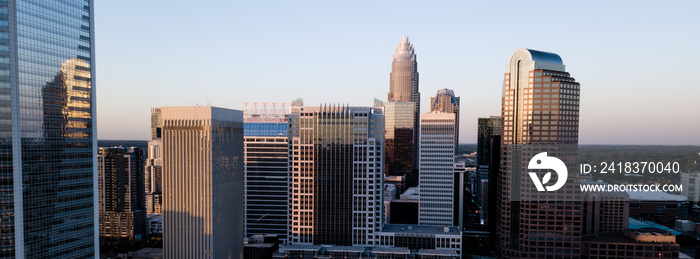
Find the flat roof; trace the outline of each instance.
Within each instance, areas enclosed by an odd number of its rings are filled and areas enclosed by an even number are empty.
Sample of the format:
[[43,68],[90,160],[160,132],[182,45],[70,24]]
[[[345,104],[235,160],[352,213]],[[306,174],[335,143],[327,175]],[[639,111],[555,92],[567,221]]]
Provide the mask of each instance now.
[[689,199],[685,196],[671,194],[663,192],[656,192],[648,191],[650,192],[638,191],[627,191],[630,197],[630,201],[660,201],[665,202],[682,201],[686,201]]
[[[621,232],[605,232],[607,233],[594,234],[583,236],[582,239],[583,241],[594,242],[617,243],[629,243],[650,244],[661,244],[663,243],[647,242],[641,242],[629,237]],[[654,232],[655,233],[662,236],[672,236],[669,234]],[[636,234],[641,234],[646,231],[634,231],[638,233]]]
[[334,246],[327,248],[326,251],[333,252],[357,252],[361,253],[365,251],[365,249],[364,247],[356,246]]
[[420,249],[418,252],[418,254],[423,255],[429,255],[448,256],[457,256],[457,254],[454,250],[444,249]]
[[403,247],[375,247],[374,249],[373,247],[372,253],[377,253],[384,254],[382,253],[397,254],[409,254],[411,253],[410,249]]
[[634,230],[648,228],[654,228],[659,229],[670,232],[672,234],[676,236],[684,234],[682,232],[672,229],[654,222],[648,221],[641,221],[630,217],[628,222],[628,229],[630,230]]
[[383,227],[382,232],[403,233],[414,233],[433,234],[456,235],[460,235],[461,237],[461,232],[459,231],[459,227],[454,226],[448,227],[448,232],[445,232],[444,229],[446,227],[434,226],[427,226],[404,224],[385,224],[384,229]]

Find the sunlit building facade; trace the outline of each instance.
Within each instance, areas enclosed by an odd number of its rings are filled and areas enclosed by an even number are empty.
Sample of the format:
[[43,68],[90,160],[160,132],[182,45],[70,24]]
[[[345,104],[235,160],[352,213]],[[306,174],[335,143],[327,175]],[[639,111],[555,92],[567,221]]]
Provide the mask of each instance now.
[[518,49],[510,57],[507,64],[503,88],[502,111],[501,171],[497,179],[497,198],[495,202],[498,215],[496,230],[499,256],[506,258],[579,258],[581,253],[582,219],[582,200],[577,184],[567,184],[556,192],[560,194],[561,199],[551,200],[551,196],[540,197],[547,194],[534,191],[533,181],[521,175],[528,166],[527,161],[537,153],[548,150],[548,156],[554,156],[563,161],[569,169],[567,182],[575,183],[578,178],[575,170],[578,136],[579,84],[566,72],[562,60],[557,54],[527,49]]
[[79,0],[47,1],[0,0],[0,93],[0,184],[0,258],[93,258],[99,255],[98,238],[97,157],[94,87],[94,37],[93,1]]
[[372,246],[377,244],[378,232],[382,229],[383,209],[382,199],[383,191],[383,153],[384,117],[380,109],[365,107],[332,106],[318,107],[299,107],[289,116],[290,162],[292,175],[290,232],[288,236],[289,243],[295,245],[313,245],[328,244],[344,246]]
[[242,111],[206,106],[194,107],[162,107],[163,131],[163,193],[165,197],[163,211],[163,249],[165,258],[243,258],[244,208],[243,202],[244,192],[243,116]]

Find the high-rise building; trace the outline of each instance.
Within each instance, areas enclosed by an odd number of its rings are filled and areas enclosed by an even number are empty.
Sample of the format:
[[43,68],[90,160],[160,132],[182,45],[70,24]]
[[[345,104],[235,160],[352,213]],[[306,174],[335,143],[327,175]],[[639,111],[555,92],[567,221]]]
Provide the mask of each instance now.
[[416,112],[420,111],[419,103],[420,99],[419,86],[419,75],[417,71],[417,61],[415,52],[412,44],[406,36],[403,36],[396,49],[393,57],[392,66],[392,71],[390,75],[390,90],[388,94],[388,101],[414,102],[416,105]]
[[455,117],[453,113],[432,112],[421,114],[420,120],[419,176],[420,193],[419,208],[419,225],[453,226],[454,206],[455,157],[454,149]]
[[[494,213],[490,213],[494,207],[489,205],[489,197],[495,197],[496,183],[495,175],[499,173],[500,155],[500,142],[501,126],[502,122],[500,116],[492,116],[489,118],[478,118],[478,125],[477,154],[477,166],[476,170],[477,182],[477,188],[472,194],[476,196],[476,200],[481,204],[480,217],[484,220],[484,224],[491,228],[494,224],[488,224],[493,221],[488,217]],[[482,188],[487,184],[488,188]]]
[[[629,221],[629,210],[630,198],[626,191],[606,191],[604,192],[589,192],[583,193],[584,202],[583,213],[584,217],[583,228],[583,235],[588,235],[609,232],[623,232],[628,229]],[[581,180],[582,184],[591,185],[603,185],[608,184],[600,180],[596,181],[588,180]]]
[[289,172],[288,135],[288,116],[291,111],[290,103],[246,103],[244,110],[245,179],[245,236],[273,234],[278,236],[282,241],[286,243],[289,213],[289,182],[290,176]]
[[530,178],[523,174],[528,166],[527,162],[537,153],[548,151],[546,156],[553,156],[561,160],[569,169],[567,182],[575,183],[578,179],[576,160],[578,137],[579,84],[566,72],[562,60],[557,54],[527,49],[518,49],[510,57],[507,64],[503,88],[502,111],[501,171],[498,176],[498,195],[495,203],[499,214],[496,227],[498,236],[499,256],[506,258],[579,258],[581,253],[582,217],[581,193],[577,192],[578,184],[566,184],[554,193],[559,194],[555,200],[549,192],[537,192]]
[[143,180],[144,160],[144,151],[138,148],[110,147],[112,148],[99,148],[98,161],[99,210],[100,224],[100,236],[115,239],[125,238],[136,239],[142,238],[146,231],[145,189]]
[[459,125],[460,103],[460,97],[455,96],[454,91],[446,88],[437,91],[436,96],[431,98],[430,102],[431,108],[431,112],[435,111],[449,113],[453,113],[455,117],[455,152],[456,154],[459,143]]
[[[419,81],[419,74],[417,70],[417,58],[412,44],[406,36],[403,36],[396,48],[392,62],[392,70],[390,74],[390,89],[388,95],[388,101],[385,105],[385,109],[389,110],[394,107],[395,112],[388,111],[395,117],[393,119],[395,127],[401,127],[401,130],[397,131],[387,127],[387,130],[391,130],[400,135],[394,137],[393,143],[387,142],[390,149],[407,149],[409,146],[413,148],[413,153],[408,153],[401,155],[405,157],[398,158],[398,161],[410,159],[408,156],[412,156],[413,166],[414,170],[406,173],[408,187],[416,187],[417,181],[415,161],[418,155],[418,134],[415,130],[419,128],[420,104]],[[397,104],[391,107],[390,102],[412,102],[414,111],[412,117],[406,116],[404,111],[407,107],[407,104]],[[413,131],[413,140],[407,144],[402,135],[408,135],[409,131]],[[400,175],[400,172],[393,173],[389,167],[388,175]],[[413,126],[410,130],[406,126],[412,120]],[[397,160],[395,156],[388,154],[393,160]],[[389,160],[390,166],[396,163]],[[397,151],[389,151],[395,154]]]
[[163,193],[165,197],[163,211],[163,246],[165,258],[243,258],[243,207],[244,187],[243,116],[242,111],[206,106],[196,107],[161,107],[163,123],[162,137],[163,145]]
[[[416,118],[415,113],[415,102],[400,102],[388,102],[384,103],[385,130],[385,166],[384,171],[387,176],[405,176],[407,187],[413,187],[417,186],[418,176],[418,171],[416,166],[417,148],[418,143],[415,140],[418,133],[415,123]],[[402,191],[406,189],[402,187]]]
[[378,244],[378,232],[382,229],[383,209],[382,199],[383,191],[383,153],[384,117],[379,109],[366,107],[324,106],[322,107],[302,107],[294,108],[289,116],[290,160],[292,177],[291,200],[291,216],[289,232],[289,243],[310,245],[329,244],[344,246],[356,245],[371,246]]
[[93,0],[41,1],[12,0],[0,2],[0,89],[0,139],[0,231],[0,258],[93,258],[99,255],[99,239],[97,185],[97,152],[94,89],[95,88]]
[[151,138],[148,142],[147,158],[145,161],[145,185],[146,209],[147,213],[162,213],[162,129],[163,123],[161,109],[159,108],[151,108]]

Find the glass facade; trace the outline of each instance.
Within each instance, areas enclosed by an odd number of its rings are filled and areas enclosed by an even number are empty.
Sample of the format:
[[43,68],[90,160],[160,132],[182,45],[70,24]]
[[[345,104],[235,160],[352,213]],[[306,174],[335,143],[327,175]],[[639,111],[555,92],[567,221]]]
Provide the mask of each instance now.
[[385,121],[385,150],[386,154],[385,171],[386,175],[406,175],[407,186],[417,186],[418,177],[416,164],[417,150],[417,143],[414,141],[418,133],[415,129],[415,103],[411,102],[388,102],[384,104]]
[[[567,195],[538,196],[531,181],[522,180],[527,167],[526,162],[536,154],[543,151],[562,160],[570,168],[575,169],[578,138],[579,83],[567,72],[559,56],[553,53],[518,48],[511,56],[507,65],[503,87],[502,104],[501,171],[497,178],[498,189],[496,207],[498,216],[496,229],[502,229],[498,237],[499,257],[508,258],[535,258],[556,256],[558,258],[580,258],[581,251],[582,219],[582,206],[580,193],[576,193],[579,185],[569,184],[558,190],[555,194],[566,193]],[[569,171],[567,183],[578,181],[578,173]],[[542,214],[553,215],[545,221],[539,220]],[[554,252],[550,247],[562,247]],[[564,199],[552,199],[553,196]]]
[[328,106],[324,107],[301,107],[299,112],[290,114],[290,162],[292,170],[291,212],[289,243],[296,244],[373,245],[377,244],[377,232],[382,228],[382,193],[383,121],[384,117],[379,109],[360,107]]
[[244,110],[245,182],[245,233],[247,237],[254,235],[276,234],[282,242],[286,242],[289,213],[289,182],[290,176],[289,171],[288,136],[288,116],[290,112],[290,103],[247,103]]
[[61,258],[93,258],[96,252],[95,187],[95,150],[93,135],[93,63],[92,14],[93,2],[88,0],[54,1],[0,1],[0,157],[1,212],[0,257]]

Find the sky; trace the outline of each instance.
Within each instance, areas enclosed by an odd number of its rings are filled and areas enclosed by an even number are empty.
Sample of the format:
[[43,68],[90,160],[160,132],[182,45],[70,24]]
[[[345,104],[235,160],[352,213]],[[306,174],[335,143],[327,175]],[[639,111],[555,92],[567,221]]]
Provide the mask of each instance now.
[[403,34],[409,36],[417,54],[422,111],[429,111],[429,100],[438,89],[450,88],[461,98],[460,143],[477,143],[477,118],[500,115],[502,87],[507,59],[517,48],[528,48],[556,53],[561,56],[568,72],[581,84],[579,144],[700,145],[700,82],[698,78],[700,1],[582,1],[578,2],[546,1],[216,1],[153,0],[145,1],[123,0],[119,1],[95,1],[97,123],[99,139],[146,140],[150,136],[150,107],[210,105],[242,110],[245,102],[288,102],[302,97],[306,106],[317,106],[324,103],[340,103],[356,106],[372,106],[374,97],[386,101],[393,53]]

